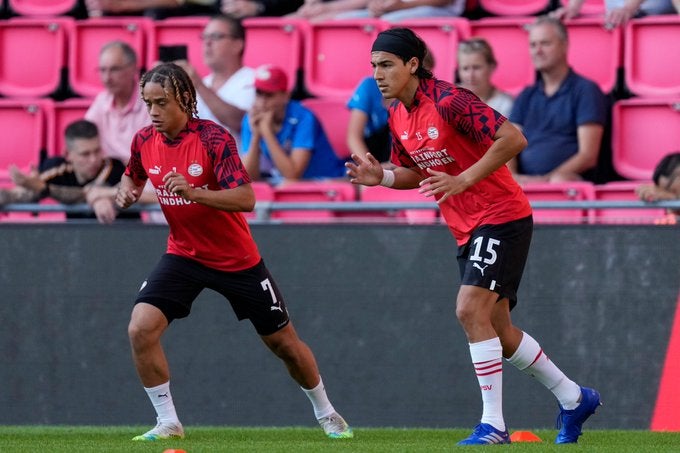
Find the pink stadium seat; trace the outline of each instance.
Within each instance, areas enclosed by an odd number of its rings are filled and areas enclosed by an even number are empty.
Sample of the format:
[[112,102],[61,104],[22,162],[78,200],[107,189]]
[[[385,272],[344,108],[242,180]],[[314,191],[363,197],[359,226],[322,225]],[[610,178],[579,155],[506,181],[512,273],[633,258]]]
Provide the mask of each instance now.
[[419,223],[425,223],[429,224],[438,222],[438,209],[436,204],[432,198],[428,198],[418,192],[418,189],[406,190],[398,190],[381,186],[368,186],[362,188],[360,197],[363,202],[420,202],[432,204],[432,209],[396,209],[393,211],[367,212],[360,212],[356,214],[364,221],[378,221],[390,219],[397,219],[412,224]]
[[[545,183],[529,183],[522,186],[522,187],[530,202],[543,201],[591,201],[595,198],[593,184],[586,182],[577,182],[549,183]],[[589,218],[589,209],[545,209],[534,209],[533,214],[535,223],[546,223],[557,224],[587,223]]]
[[617,79],[617,72],[622,63],[622,32],[620,26],[613,29],[605,29],[602,18],[591,17],[577,19],[567,22],[567,27],[569,34],[569,50],[568,59],[570,64],[576,72],[596,82],[604,93],[609,93],[614,89]]
[[146,63],[146,68],[151,68],[159,59],[158,47],[161,45],[187,45],[188,49],[188,59],[202,77],[208,74],[210,71],[203,62],[202,47],[200,36],[209,19],[208,17],[175,17],[156,21],[155,20],[149,30],[149,38],[147,42]]
[[470,34],[470,27],[467,19],[459,18],[434,18],[432,19],[416,19],[404,21],[400,21],[398,25],[412,29],[416,33],[425,41],[430,51],[434,57],[435,63],[433,73],[436,78],[451,82],[454,80],[456,67],[456,50],[460,41],[469,38]]
[[65,149],[64,131],[68,124],[76,120],[83,119],[85,114],[91,103],[91,99],[83,98],[73,98],[67,100],[54,103],[54,114],[52,117],[53,124],[49,129],[54,132],[47,138],[47,148],[49,156],[60,156],[64,155]]
[[625,44],[624,53],[625,82],[629,90],[639,96],[675,96],[680,95],[680,45],[680,16],[674,15],[659,15],[629,21],[626,26],[624,40]]
[[[55,222],[66,222],[66,216],[63,211],[47,212],[35,212],[14,212],[0,213],[0,222],[5,223],[25,223],[48,222],[50,223]],[[43,206],[56,205],[60,203],[50,198],[45,198],[38,203]]]
[[136,51],[138,59],[138,68],[141,69],[145,62],[145,51],[146,31],[152,22],[148,19],[135,17],[103,17],[76,21],[74,30],[69,47],[69,82],[73,91],[79,95],[87,97],[93,97],[103,90],[98,71],[99,53],[104,44],[114,40],[122,41],[128,44]]
[[516,95],[525,87],[535,82],[535,73],[529,52],[528,34],[526,28],[534,19],[529,17],[521,18],[486,18],[470,22],[472,35],[485,38],[493,48],[498,64],[492,79],[493,83],[500,89]]
[[349,120],[350,112],[346,105],[347,100],[340,98],[309,98],[302,101],[303,105],[311,110],[319,120],[337,156],[343,159],[349,158],[350,154],[346,139],[347,135],[347,128]]
[[71,34],[74,20],[68,18],[15,18],[2,21],[0,28],[0,94],[9,97],[38,97],[50,95],[60,87],[62,70],[66,67],[66,51],[67,39]]
[[612,156],[614,168],[623,177],[636,180],[647,180],[651,179],[654,168],[661,158],[670,152],[680,151],[680,97],[665,98],[635,98],[619,101],[614,104],[612,120]]
[[12,12],[24,16],[58,16],[67,14],[75,8],[78,4],[78,0],[8,0],[8,5]]
[[41,153],[45,148],[46,138],[48,134],[49,117],[53,114],[53,102],[47,99],[23,100],[0,99],[0,134],[3,138],[2,152],[0,152],[0,182],[6,184],[11,181],[8,170],[10,165],[16,165],[23,171],[29,171],[32,166],[37,168]]
[[535,15],[547,9],[550,4],[550,0],[479,0],[479,4],[486,12],[499,16],[528,16]]
[[[582,5],[580,11],[580,16],[603,16],[606,10],[604,0],[585,0]],[[566,7],[569,3],[569,0],[561,0],[561,5]]]
[[[593,209],[593,221],[597,223],[636,224],[643,224],[654,223],[654,221],[664,216],[665,210],[660,208],[640,209],[622,209],[611,208],[607,209]],[[640,184],[647,183],[651,183],[651,181],[617,181],[595,186],[595,199],[599,201],[639,201],[639,197],[636,195],[635,190]]]
[[[271,185],[266,182],[259,181],[251,182],[251,186],[255,193],[256,203],[269,202],[274,201],[274,189]],[[257,219],[257,210],[251,212],[244,212],[244,216],[249,220],[253,220]]]
[[243,60],[245,65],[251,67],[257,67],[263,64],[272,64],[280,67],[285,70],[288,77],[290,91],[295,87],[298,72],[303,66],[303,39],[307,22],[303,20],[272,17],[263,17],[261,18],[250,18],[243,21],[246,32],[246,46]]
[[[312,203],[317,202],[343,202],[356,200],[356,189],[354,185],[349,182],[337,181],[339,182],[332,182],[301,181],[282,185],[274,188],[274,202],[308,202]],[[285,210],[272,212],[272,219],[283,219],[293,221],[298,220],[306,222],[323,221],[342,216],[338,213],[328,210],[318,209],[320,210]]]
[[318,23],[312,23],[306,28],[304,73],[306,89],[312,94],[319,97],[338,97],[349,98],[360,80],[364,77],[371,74],[370,57],[370,50],[373,42],[378,33],[386,27],[385,22],[375,19],[358,19],[356,20],[341,20]]

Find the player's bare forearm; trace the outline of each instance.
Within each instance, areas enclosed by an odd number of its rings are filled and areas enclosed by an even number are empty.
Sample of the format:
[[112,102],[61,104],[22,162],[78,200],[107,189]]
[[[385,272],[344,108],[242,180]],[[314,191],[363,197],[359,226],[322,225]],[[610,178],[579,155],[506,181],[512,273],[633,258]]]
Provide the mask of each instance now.
[[192,188],[182,195],[185,199],[216,209],[226,211],[250,212],[254,209],[255,203],[255,197],[254,192],[250,184],[245,184],[235,188],[218,190],[200,189]]

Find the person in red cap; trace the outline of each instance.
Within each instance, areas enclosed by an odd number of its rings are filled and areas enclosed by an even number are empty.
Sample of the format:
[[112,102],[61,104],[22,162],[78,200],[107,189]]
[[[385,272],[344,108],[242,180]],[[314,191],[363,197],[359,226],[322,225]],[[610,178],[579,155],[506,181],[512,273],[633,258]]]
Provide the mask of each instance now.
[[276,66],[265,65],[256,69],[254,82],[256,93],[255,101],[252,108],[243,119],[241,136],[244,153],[243,161],[244,165],[253,180],[264,179],[274,184],[289,180],[345,178],[344,161],[337,157],[319,121],[312,112],[297,101],[291,100],[288,88],[288,78],[284,70]]

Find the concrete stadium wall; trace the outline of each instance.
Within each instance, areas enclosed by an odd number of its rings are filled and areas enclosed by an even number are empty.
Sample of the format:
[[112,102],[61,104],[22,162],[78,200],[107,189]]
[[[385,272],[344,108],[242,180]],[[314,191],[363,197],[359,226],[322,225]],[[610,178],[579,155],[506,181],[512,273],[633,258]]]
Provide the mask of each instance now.
[[[465,338],[455,319],[454,304],[458,283],[454,241],[444,226],[257,225],[252,228],[265,260],[283,292],[298,333],[314,350],[333,405],[355,426],[438,427],[472,427],[478,420],[482,408]],[[127,320],[138,287],[164,250],[167,231],[163,225],[65,225],[0,225],[0,408],[0,424],[151,424],[156,416],[133,370],[126,333]],[[600,389],[605,404],[588,424],[593,428],[646,429],[650,426],[678,297],[680,278],[678,229],[670,227],[594,226],[537,226],[514,321],[537,339],[554,362],[577,382]],[[227,303],[208,290],[198,298],[191,316],[172,325],[164,341],[172,372],[172,392],[184,424],[290,426],[315,426],[309,402],[276,359],[265,348],[248,322],[238,323]],[[550,392],[506,363],[504,384],[506,421],[511,428],[553,428],[557,405]]]

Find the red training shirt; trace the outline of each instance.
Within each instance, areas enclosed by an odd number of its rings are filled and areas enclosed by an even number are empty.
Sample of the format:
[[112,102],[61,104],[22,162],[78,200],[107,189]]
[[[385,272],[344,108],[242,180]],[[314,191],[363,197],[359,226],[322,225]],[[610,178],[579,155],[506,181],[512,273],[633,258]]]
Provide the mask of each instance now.
[[[470,91],[437,79],[421,79],[410,111],[400,102],[393,102],[389,109],[389,122],[392,134],[392,162],[396,165],[420,171],[424,178],[428,177],[427,168],[457,176],[478,161],[493,143],[493,137],[506,118],[484,103]],[[483,224],[500,224],[526,217],[531,214],[531,207],[521,188],[515,181],[507,167],[503,166],[462,193],[447,198],[439,207],[459,246],[465,244],[474,228]]]
[[244,216],[239,212],[228,212],[185,200],[181,196],[166,191],[162,179],[168,172],[175,171],[183,175],[192,187],[210,190],[227,190],[250,182],[250,178],[242,164],[233,138],[224,128],[208,120],[190,119],[186,126],[174,140],[170,140],[150,126],[143,128],[134,136],[131,148],[131,157],[125,173],[138,185],[143,184],[148,178],[152,183],[170,228],[166,252],[195,260],[208,267],[223,271],[238,271],[252,267],[260,261],[260,255]]

